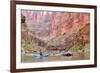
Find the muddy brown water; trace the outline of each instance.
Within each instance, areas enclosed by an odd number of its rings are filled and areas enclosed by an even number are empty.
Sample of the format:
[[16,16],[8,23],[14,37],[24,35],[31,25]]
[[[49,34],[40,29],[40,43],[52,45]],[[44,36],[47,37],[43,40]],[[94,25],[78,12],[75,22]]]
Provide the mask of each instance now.
[[65,61],[78,60],[88,60],[90,57],[89,52],[84,52],[80,53],[73,53],[73,56],[49,56],[45,58],[39,59],[41,58],[36,58],[30,55],[27,55],[23,54],[21,58],[21,62],[24,63],[38,62],[43,62],[56,61]]

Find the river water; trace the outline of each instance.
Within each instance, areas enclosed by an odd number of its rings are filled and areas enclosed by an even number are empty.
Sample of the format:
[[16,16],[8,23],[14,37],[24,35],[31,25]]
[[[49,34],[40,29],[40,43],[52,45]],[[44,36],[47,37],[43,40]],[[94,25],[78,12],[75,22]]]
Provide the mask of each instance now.
[[38,62],[43,62],[56,61],[65,61],[78,60],[88,60],[90,58],[89,51],[85,51],[87,52],[82,52],[80,53],[74,52],[72,56],[50,56],[40,59],[42,58],[36,58],[31,55],[23,54],[21,58],[21,62],[23,63],[27,63]]

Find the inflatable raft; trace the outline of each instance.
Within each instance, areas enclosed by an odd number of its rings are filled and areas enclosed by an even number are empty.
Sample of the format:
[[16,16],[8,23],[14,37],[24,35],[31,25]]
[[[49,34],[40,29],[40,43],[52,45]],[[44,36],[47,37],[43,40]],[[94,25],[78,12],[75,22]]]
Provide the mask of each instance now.
[[48,57],[48,54],[34,54],[33,57],[36,58],[40,58],[40,59]]

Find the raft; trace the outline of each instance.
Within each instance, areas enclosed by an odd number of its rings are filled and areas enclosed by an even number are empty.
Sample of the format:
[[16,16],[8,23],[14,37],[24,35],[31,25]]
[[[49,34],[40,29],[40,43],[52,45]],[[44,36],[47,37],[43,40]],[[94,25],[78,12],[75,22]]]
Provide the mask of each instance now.
[[38,54],[34,54],[33,57],[36,58],[40,58],[40,59],[48,57],[48,54],[41,54],[43,55]]

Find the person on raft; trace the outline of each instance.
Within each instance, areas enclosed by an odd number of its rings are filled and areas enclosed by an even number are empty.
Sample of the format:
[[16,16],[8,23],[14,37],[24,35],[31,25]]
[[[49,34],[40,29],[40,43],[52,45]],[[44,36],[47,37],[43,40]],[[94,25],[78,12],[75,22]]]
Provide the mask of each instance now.
[[39,52],[40,56],[43,56],[43,54],[41,50],[40,49],[40,54]]

